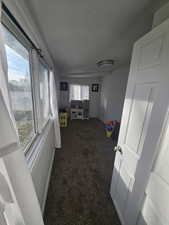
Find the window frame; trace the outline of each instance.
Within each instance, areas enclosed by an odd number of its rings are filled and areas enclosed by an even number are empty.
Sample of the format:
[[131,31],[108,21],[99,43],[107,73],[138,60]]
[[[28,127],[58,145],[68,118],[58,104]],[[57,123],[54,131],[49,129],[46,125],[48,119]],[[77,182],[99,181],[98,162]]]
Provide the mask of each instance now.
[[[22,147],[23,153],[24,151],[25,156],[31,152],[31,148],[33,150],[34,145],[39,138],[40,134],[39,130],[38,111],[38,106],[39,108],[38,101],[36,95],[36,91],[37,85],[35,81],[35,75],[39,76],[39,72],[38,70],[38,74],[35,74],[34,69],[34,65],[32,53],[32,49],[36,49],[35,48],[22,31],[12,19],[7,14],[3,9],[1,17],[2,24],[27,50],[29,55],[29,68],[31,87],[32,109],[33,117],[33,129],[34,135],[26,145]],[[45,61],[45,60],[40,57],[38,57],[39,63],[40,61],[47,70],[48,74],[48,82],[49,102],[49,117],[42,128],[41,134],[42,133],[48,124],[50,119],[50,111],[51,113],[50,106],[50,91],[49,78],[49,74],[50,70],[48,65]]]
[[[87,86],[88,88],[89,99],[85,99],[89,101],[90,101],[91,96],[90,95],[90,85],[88,84],[83,84],[79,83],[81,84],[77,83],[71,83],[68,85],[72,86],[70,85],[75,86],[73,85],[77,86],[75,85],[80,86]],[[69,101],[70,103],[72,99],[70,99],[70,90],[71,86],[69,89]],[[84,101],[82,100],[76,100],[79,101]],[[73,99],[73,100],[77,101],[74,99]]]
[[[43,131],[47,125],[50,119],[51,112],[50,99],[50,82],[49,84],[50,80],[50,76],[49,78],[50,74],[50,70],[48,65],[43,58],[39,57],[38,56],[39,65],[39,67],[41,62],[42,66],[44,66],[47,71],[48,88],[48,97],[49,101],[48,102],[49,106],[48,104],[49,110],[48,119],[47,119],[41,128],[42,130]],[[39,90],[39,97],[40,95],[40,80],[39,81],[39,88],[38,86]],[[40,69],[39,71],[39,75],[38,73],[39,79],[40,77]],[[40,99],[39,100],[40,102]]]
[[22,32],[12,20],[2,8],[1,23],[2,21],[2,23],[14,36],[29,52],[33,47],[31,43],[25,36]]

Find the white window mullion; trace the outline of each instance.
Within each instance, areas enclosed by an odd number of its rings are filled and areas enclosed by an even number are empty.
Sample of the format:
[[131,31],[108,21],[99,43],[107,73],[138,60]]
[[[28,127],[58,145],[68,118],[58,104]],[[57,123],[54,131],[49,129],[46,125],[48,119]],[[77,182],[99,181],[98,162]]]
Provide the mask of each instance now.
[[31,59],[32,68],[31,69],[34,83],[33,81],[33,88],[35,100],[34,102],[35,106],[35,120],[36,128],[38,133],[41,133],[42,129],[41,123],[41,119],[40,104],[40,98],[39,75],[39,61],[38,56],[36,50],[32,49],[31,53],[31,57],[32,61]]

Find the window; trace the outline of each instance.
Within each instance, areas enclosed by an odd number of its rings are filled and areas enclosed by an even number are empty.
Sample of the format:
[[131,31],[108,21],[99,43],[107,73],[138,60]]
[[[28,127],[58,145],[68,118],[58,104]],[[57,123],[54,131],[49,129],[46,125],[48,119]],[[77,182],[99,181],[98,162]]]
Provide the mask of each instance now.
[[89,100],[89,86],[87,85],[83,85],[71,84],[70,87],[70,95],[69,97],[70,101],[73,100]]
[[20,140],[22,147],[26,147],[26,146],[31,140],[35,134],[34,122],[34,118],[33,103],[32,94],[31,79],[30,70],[29,51],[25,48],[21,42],[17,40],[13,34],[4,26],[3,27],[5,42],[5,47],[7,56],[8,70],[9,93],[10,93],[12,107],[18,130]]
[[49,120],[50,110],[50,102],[49,79],[49,68],[44,59],[39,56],[39,60],[35,59],[32,54],[32,48],[37,49],[36,47],[30,39],[15,20],[3,11],[2,12],[2,26],[4,37],[8,68],[8,85],[12,108],[18,131],[20,142],[25,154],[30,150],[33,142],[46,124]]
[[41,62],[40,63],[39,73],[40,95],[40,110],[42,123],[42,127],[44,126],[49,119],[49,115],[50,111],[49,104],[49,75],[47,67]]

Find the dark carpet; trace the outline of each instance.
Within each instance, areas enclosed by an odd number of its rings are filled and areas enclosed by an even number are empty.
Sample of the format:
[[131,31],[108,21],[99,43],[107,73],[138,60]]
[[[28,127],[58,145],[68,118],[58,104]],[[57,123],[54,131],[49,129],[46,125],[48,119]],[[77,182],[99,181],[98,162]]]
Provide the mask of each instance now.
[[114,145],[110,139],[106,138],[104,126],[99,120],[93,119],[92,120],[78,121],[71,121],[68,127],[61,130],[62,134],[62,150],[56,151],[49,188],[48,193],[44,216],[45,225],[120,225],[118,217],[110,197],[109,191],[114,161],[114,155],[112,151]]

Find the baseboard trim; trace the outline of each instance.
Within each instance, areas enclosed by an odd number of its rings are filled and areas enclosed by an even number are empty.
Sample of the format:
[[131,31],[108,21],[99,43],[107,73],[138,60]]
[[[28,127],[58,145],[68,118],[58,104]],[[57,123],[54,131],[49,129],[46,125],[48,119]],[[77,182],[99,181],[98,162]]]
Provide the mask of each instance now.
[[118,215],[119,219],[121,223],[121,225],[125,225],[122,214],[121,213],[119,209],[116,201],[114,201],[116,200],[112,198],[111,193],[110,194],[112,201],[112,203],[114,206]]

